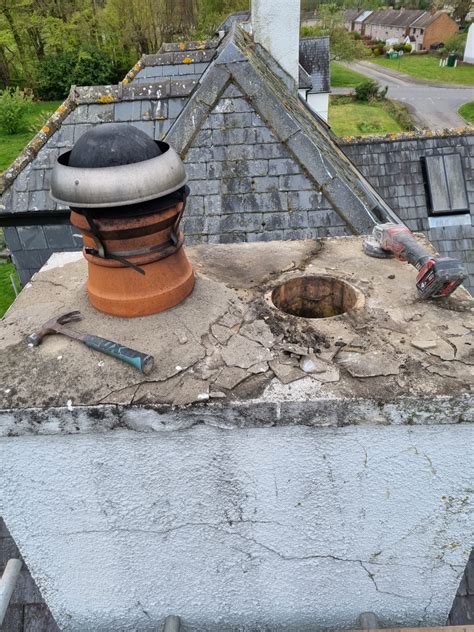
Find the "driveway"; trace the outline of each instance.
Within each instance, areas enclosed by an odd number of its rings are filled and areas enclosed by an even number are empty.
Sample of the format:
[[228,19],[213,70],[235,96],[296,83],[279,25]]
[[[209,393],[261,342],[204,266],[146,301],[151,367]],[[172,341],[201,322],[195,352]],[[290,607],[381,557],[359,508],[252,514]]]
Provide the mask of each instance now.
[[350,68],[375,80],[383,86],[388,86],[388,97],[407,105],[418,126],[433,129],[438,129],[456,127],[463,127],[467,125],[466,121],[457,113],[458,108],[463,104],[474,99],[474,86],[453,86],[449,84],[438,84],[417,79],[377,65],[362,61],[346,64]]

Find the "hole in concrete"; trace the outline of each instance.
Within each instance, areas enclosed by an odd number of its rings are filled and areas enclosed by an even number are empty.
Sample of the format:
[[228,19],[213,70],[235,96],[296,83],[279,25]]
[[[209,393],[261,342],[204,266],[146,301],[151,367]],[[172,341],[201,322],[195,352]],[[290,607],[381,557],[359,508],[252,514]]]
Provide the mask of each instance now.
[[274,289],[271,295],[271,299],[275,307],[286,313],[303,318],[327,318],[340,315],[356,307],[359,299],[357,291],[349,284],[339,279],[329,276],[308,276],[295,278],[280,285]]

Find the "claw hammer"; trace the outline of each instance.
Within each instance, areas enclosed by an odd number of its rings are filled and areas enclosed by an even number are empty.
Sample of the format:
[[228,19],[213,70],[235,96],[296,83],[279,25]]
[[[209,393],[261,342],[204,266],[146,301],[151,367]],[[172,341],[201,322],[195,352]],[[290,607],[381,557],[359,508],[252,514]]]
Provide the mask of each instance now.
[[44,337],[51,334],[62,334],[70,338],[81,341],[88,347],[113,357],[135,367],[145,374],[147,374],[153,369],[153,356],[142,353],[115,342],[93,335],[78,332],[64,326],[68,323],[82,320],[82,314],[78,311],[73,311],[51,319],[44,324],[39,331],[29,336],[27,339],[29,346],[35,347],[40,345]]

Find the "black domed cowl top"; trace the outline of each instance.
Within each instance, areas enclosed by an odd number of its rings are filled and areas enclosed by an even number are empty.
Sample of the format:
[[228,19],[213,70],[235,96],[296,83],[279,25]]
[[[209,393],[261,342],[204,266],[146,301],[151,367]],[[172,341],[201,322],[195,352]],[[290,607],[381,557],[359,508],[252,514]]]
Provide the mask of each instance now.
[[76,143],[70,153],[68,163],[69,167],[92,168],[110,167],[138,163],[158,156],[163,153],[157,143],[150,138],[147,134],[130,124],[111,124],[98,125],[83,135]]

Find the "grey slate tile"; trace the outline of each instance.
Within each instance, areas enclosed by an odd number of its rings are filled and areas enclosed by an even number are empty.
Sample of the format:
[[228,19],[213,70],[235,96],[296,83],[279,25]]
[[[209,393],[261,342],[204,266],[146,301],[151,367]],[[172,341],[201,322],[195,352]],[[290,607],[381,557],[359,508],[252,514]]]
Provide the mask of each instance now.
[[48,245],[51,249],[58,250],[66,248],[74,248],[76,244],[73,238],[73,234],[72,227],[68,225],[44,225],[43,230]]
[[19,239],[24,250],[35,250],[47,248],[47,243],[41,226],[21,226],[17,228]]
[[22,246],[18,236],[17,229],[16,227],[6,227],[3,229],[5,241],[7,246],[12,252],[21,249]]
[[24,625],[23,632],[60,632],[60,631],[46,605],[47,604],[31,604],[26,606],[25,605],[24,618]]

